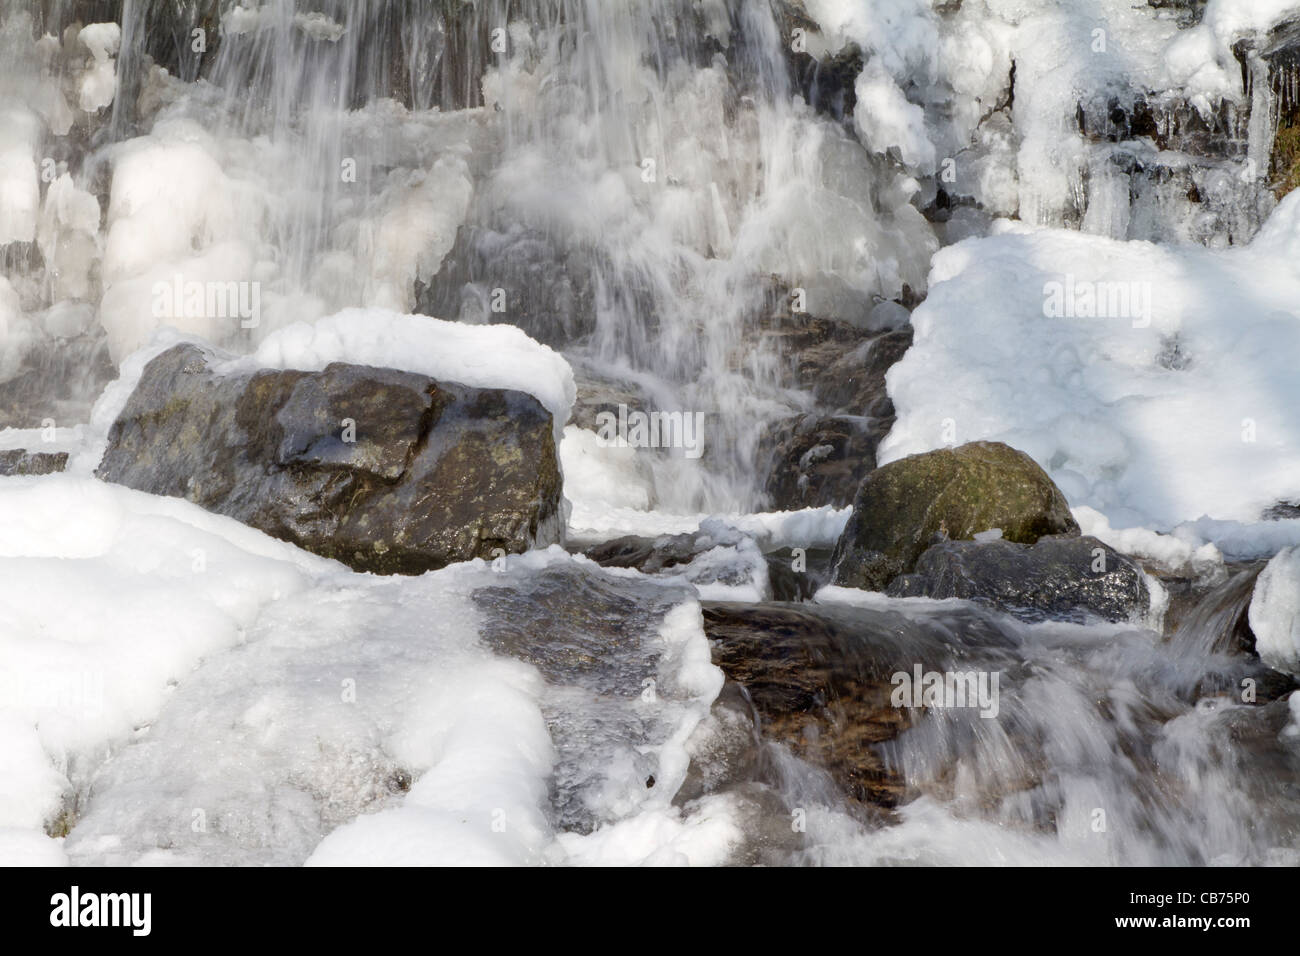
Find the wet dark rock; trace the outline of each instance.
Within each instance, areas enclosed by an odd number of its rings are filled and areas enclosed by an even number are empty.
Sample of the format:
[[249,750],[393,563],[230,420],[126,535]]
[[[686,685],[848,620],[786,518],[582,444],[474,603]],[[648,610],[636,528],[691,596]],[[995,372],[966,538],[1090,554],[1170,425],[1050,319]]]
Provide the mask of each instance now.
[[1228,578],[1208,587],[1196,588],[1194,583],[1186,589],[1174,587],[1162,581],[1171,597],[1169,609],[1166,613],[1166,630],[1175,642],[1194,642],[1202,654],[1224,653],[1255,654],[1255,639],[1248,622],[1248,611],[1256,581],[1266,562],[1251,562],[1230,567]]
[[770,426],[760,445],[760,460],[770,461],[765,493],[773,510],[790,510],[827,505],[842,506],[850,503],[863,478],[875,468],[877,447],[892,427],[893,418],[879,419],[843,416],[824,418],[809,414],[780,421]]
[[650,574],[687,563],[708,548],[697,545],[699,535],[691,533],[650,537],[630,535],[617,538],[586,548],[582,554],[604,567],[631,568]]
[[895,412],[885,389],[885,374],[911,346],[913,331],[910,326],[884,331],[871,331],[833,320],[795,315],[790,321],[764,333],[760,346],[775,349],[781,356],[789,371],[792,384],[810,392],[819,403],[830,411],[853,415],[891,418]]
[[514,582],[479,589],[474,595],[475,603],[487,617],[479,632],[485,645],[496,652],[534,664],[547,680],[557,685],[595,679],[603,693],[633,699],[643,692],[642,681],[654,675],[655,661],[637,653],[643,642],[654,638],[667,611],[691,597],[689,590],[609,575],[570,565],[546,569],[522,583]]
[[821,32],[821,27],[809,14],[801,0],[779,0],[773,7],[781,33],[782,47],[792,83],[812,108],[841,120],[851,118],[856,102],[856,79],[863,66],[864,54],[856,44],[850,44],[840,53],[819,60],[807,52],[795,49],[794,38],[798,29],[810,34]]
[[[672,728],[653,719],[645,699],[672,698],[678,691],[660,678],[664,644],[660,635],[667,613],[692,597],[690,589],[610,574],[571,562],[519,575],[502,573],[500,586],[483,586],[473,593],[481,642],[490,650],[534,665],[548,685],[540,700],[558,758],[550,789],[558,826],[584,833],[609,820],[592,796],[609,786],[608,768],[632,766],[638,788],[662,769],[651,745],[662,744]],[[693,787],[697,793],[714,772],[713,782],[721,786],[722,772],[713,761],[711,771],[701,767]],[[574,699],[584,702],[575,709]]]
[[550,545],[562,538],[561,480],[550,414],[534,397],[517,391],[473,388],[404,372],[336,363],[319,372],[279,371],[218,375],[209,368],[210,354],[192,345],[178,345],[151,361],[110,433],[107,451],[97,471],[98,477],[144,491],[184,498],[358,570],[415,574],[458,561]]
[[831,320],[794,315],[780,325],[765,332],[761,344],[778,352],[792,384],[812,394],[818,410],[776,421],[768,426],[760,441],[759,459],[766,467],[765,491],[769,506],[775,510],[850,504],[862,479],[876,466],[876,449],[894,423],[895,413],[885,385],[885,373],[906,351],[912,340],[911,326],[876,333]]
[[[1262,704],[1279,699],[1300,686],[1291,675],[1270,668],[1259,659],[1256,649],[1256,639],[1249,622],[1249,610],[1257,580],[1266,562],[1257,561],[1230,565],[1228,578],[1206,588],[1192,588],[1191,593],[1172,600],[1166,616],[1166,630],[1171,644],[1201,659],[1216,657],[1236,659],[1239,665],[1227,676],[1212,670],[1195,686],[1198,696],[1226,696],[1243,703]],[[1245,695],[1244,679],[1250,679],[1251,694]]]
[[65,469],[69,453],[32,452],[20,449],[0,451],[0,476],[44,475],[61,472]]
[[1201,22],[1208,0],[1147,0],[1148,6],[1163,11],[1167,11],[1174,17],[1181,29]]
[[882,591],[895,576],[914,570],[917,560],[940,532],[952,540],[968,540],[979,532],[1000,528],[1005,541],[1029,544],[1048,534],[1077,534],[1079,530],[1063,494],[1030,456],[998,442],[972,442],[953,449],[941,449],[900,459],[873,471],[863,482],[855,498],[851,517],[836,547],[834,579],[838,585]]
[[1300,503],[1283,501],[1271,506],[1262,513],[1261,520],[1270,521],[1300,518]]
[[831,560],[832,552],[828,549],[804,549],[802,555],[796,556],[791,548],[784,548],[765,555],[768,568],[768,575],[774,601],[809,601],[820,587],[830,583]]
[[851,799],[891,808],[903,800],[906,784],[881,747],[910,727],[922,712],[892,705],[893,676],[900,672],[912,673],[918,663],[926,671],[1014,665],[1015,640],[1010,633],[973,609],[932,618],[908,617],[890,610],[807,604],[704,602],[704,627],[712,646],[714,663],[745,689],[756,713],[763,738],[786,745],[795,755],[827,770]]
[[758,774],[762,741],[757,726],[757,716],[744,689],[734,681],[727,681],[705,720],[686,744],[691,760],[686,779],[673,801],[679,805],[724,788],[754,780]]
[[915,573],[897,576],[890,584],[886,593],[895,597],[962,598],[986,604],[1028,620],[1047,618],[1082,621],[1093,615],[1110,621],[1130,621],[1146,613],[1151,598],[1140,568],[1094,537],[1046,536],[1029,546],[1006,541],[944,541],[928,548],[917,561]]

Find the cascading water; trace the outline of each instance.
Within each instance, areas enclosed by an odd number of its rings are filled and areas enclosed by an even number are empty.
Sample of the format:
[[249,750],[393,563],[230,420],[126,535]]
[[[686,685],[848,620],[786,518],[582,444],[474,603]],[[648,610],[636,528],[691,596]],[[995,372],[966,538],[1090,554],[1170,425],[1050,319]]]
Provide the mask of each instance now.
[[[455,4],[329,3],[304,13],[290,0],[224,9],[218,20],[206,6],[125,4],[118,64],[123,86],[75,182],[102,190],[114,165],[103,246],[101,319],[117,360],[145,339],[152,287],[175,273],[259,282],[263,316],[255,329],[191,321],[193,329],[225,345],[247,349],[281,326],[354,306],[413,309],[470,322],[509,321],[598,369],[638,380],[663,408],[706,413],[709,444],[704,463],[664,456],[657,503],[669,511],[749,510],[760,500],[752,464],[764,424],[799,407],[773,362],[756,362],[746,336],[781,310],[789,287],[807,286],[818,313],[832,315],[924,287],[923,260],[935,245],[930,231],[875,161],[834,123],[794,101],[776,19],[765,4],[626,3],[486,4],[467,14]],[[187,11],[211,33],[201,54],[178,24]],[[145,48],[170,53],[172,74],[144,67]]]
[[[1243,418],[1269,432],[1274,394],[1197,378],[1225,346],[1178,297],[1158,349],[1082,327],[1044,332],[1040,280],[1073,269],[1128,269],[1126,239],[1169,242],[1133,273],[1249,275],[1252,260],[1205,252],[1248,243],[1278,203],[1279,140],[1295,122],[1294,36],[1244,27],[1107,0],[1089,17],[1058,4],[992,0],[910,5],[704,0],[173,0],[3,2],[0,6],[0,427],[56,432],[54,447],[84,451],[91,404],[165,324],[237,353],[285,355],[305,324],[354,308],[388,329],[394,312],[517,327],[566,356],[583,388],[647,409],[705,415],[704,454],[593,449],[591,429],[570,425],[562,446],[569,495],[601,519],[578,538],[688,530],[686,558],[601,578],[564,555],[528,556],[508,572],[455,569],[407,582],[363,582],[212,523],[194,541],[214,557],[214,585],[174,581],[176,604],[201,608],[192,648],[155,648],[154,685],[183,681],[173,698],[118,708],[111,735],[67,730],[56,784],[42,759],[37,825],[67,838],[74,861],[344,862],[417,831],[439,848],[476,787],[528,821],[504,858],[515,861],[1216,864],[1300,862],[1296,698],[1242,636],[1255,573],[1195,585],[1197,604],[1162,636],[1158,613],[1127,625],[1023,620],[983,608],[826,595],[808,606],[849,637],[821,648],[834,688],[805,710],[836,706],[843,686],[874,693],[915,662],[1001,674],[1000,718],[933,709],[896,736],[855,741],[878,756],[887,806],[855,801],[810,751],[753,738],[777,722],[709,668],[693,596],[764,604],[777,548],[828,549],[844,521],[830,509],[791,519],[747,516],[766,505],[766,438],[802,413],[888,429],[894,411],[803,390],[777,334],[810,315],[845,330],[838,368],[853,386],[882,333],[903,328],[933,282],[948,285],[914,313],[918,344],[887,381],[900,416],[880,460],[962,439],[1017,437],[1077,504],[1107,508],[1168,551],[1199,533],[1174,524],[1215,511],[1152,463],[1128,477],[1133,421],[1152,432],[1179,431],[1144,404],[1196,381],[1200,396],[1250,394]],[[107,518],[73,556],[110,580],[138,570],[131,537],[184,566],[190,515],[87,490]],[[158,308],[158,293],[191,282],[257,291],[256,314]],[[189,756],[198,713],[217,713],[258,759],[219,775],[220,745]],[[371,699],[342,717],[318,689],[366,673],[395,701],[396,717]],[[0,544],[70,591],[85,585],[58,546]],[[59,522],[60,502],[34,485],[2,510],[14,521]],[[1228,300],[1268,329],[1285,322],[1286,289]],[[167,828],[195,805],[226,821],[219,846]],[[182,627],[168,603],[157,619],[123,618],[122,633]],[[135,791],[162,764],[174,774],[175,791]],[[476,693],[500,708],[487,728],[471,725]],[[794,457],[807,468],[836,450],[815,440]],[[1244,681],[1262,697],[1238,703]]]

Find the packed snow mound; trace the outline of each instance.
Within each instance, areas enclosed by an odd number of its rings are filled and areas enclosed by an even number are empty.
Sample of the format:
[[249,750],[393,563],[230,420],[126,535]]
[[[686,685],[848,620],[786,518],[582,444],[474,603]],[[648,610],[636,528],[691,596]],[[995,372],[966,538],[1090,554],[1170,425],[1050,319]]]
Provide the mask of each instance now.
[[[473,561],[415,578],[360,575],[182,500],[150,496],[83,477],[0,478],[0,770],[0,862],[158,865],[328,862],[445,864],[681,861],[721,863],[742,835],[728,808],[678,809],[672,799],[686,776],[689,743],[724,682],[711,662],[699,605],[686,589],[642,583],[624,625],[642,635],[611,654],[608,671],[653,674],[657,693],[619,692],[579,671],[557,675],[514,657],[499,636],[513,609],[510,597],[548,580],[583,581],[602,572],[557,548],[489,563]],[[558,776],[557,761],[595,740],[614,749],[566,785],[602,826],[593,833],[563,834],[548,811],[548,784]],[[494,610],[483,594],[505,595],[505,608]]]
[[265,604],[301,590],[311,578],[334,565],[178,499],[158,498],[84,478],[56,475],[43,478],[4,478],[0,504],[0,621],[0,743],[6,783],[0,801],[0,828],[38,829],[58,816],[66,798],[86,784],[88,775],[109,750],[125,744],[162,709],[175,682],[182,680],[202,657],[237,644]]
[[1300,676],[1300,549],[1293,547],[1278,553],[1264,569],[1257,580],[1248,613],[1249,624],[1255,636],[1256,650],[1263,662],[1274,669]]
[[1275,503],[1300,499],[1300,431],[1293,413],[1300,391],[1294,363],[1300,352],[1300,263],[1295,254],[1300,237],[1300,194],[1293,194],[1279,206],[1252,246],[1221,251],[1117,241],[1060,230],[1036,230],[1008,224],[1001,235],[958,243],[933,257],[930,298],[913,313],[916,342],[886,378],[900,418],[878,452],[882,463],[943,445],[994,439],[1026,451],[1048,471],[1073,505],[1094,507],[1117,527],[1144,526],[1162,530],[1202,517],[1250,522]]

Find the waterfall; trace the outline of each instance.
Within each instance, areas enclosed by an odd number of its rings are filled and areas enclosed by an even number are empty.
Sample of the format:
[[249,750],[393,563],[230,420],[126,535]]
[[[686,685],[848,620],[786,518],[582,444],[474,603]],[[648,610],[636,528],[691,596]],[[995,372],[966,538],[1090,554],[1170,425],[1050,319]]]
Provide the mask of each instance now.
[[[112,581],[184,567],[190,537],[213,555],[213,585],[167,579],[168,629],[201,604],[206,643],[149,650],[172,668],[146,688],[155,711],[119,709],[123,735],[159,716],[167,683],[218,660],[178,690],[152,741],[182,761],[205,700],[254,676],[271,701],[308,644],[377,674],[403,656],[460,708],[442,732],[468,744],[476,680],[503,704],[493,758],[509,767],[516,734],[532,747],[513,799],[531,815],[527,861],[600,859],[610,828],[651,807],[667,831],[711,817],[751,859],[783,863],[1054,862],[1165,864],[1296,862],[1294,794],[1276,784],[1295,772],[1293,680],[1261,665],[1245,617],[1261,560],[1300,537],[1294,404],[1296,201],[1284,199],[1300,110],[1297,23],[1203,14],[1203,4],[746,0],[0,0],[0,453],[72,453],[68,474],[0,496],[11,523],[64,521],[66,487],[90,501],[84,556],[76,529],[5,544],[0,560],[32,560],[31,586],[80,588],[83,559]],[[437,379],[459,362],[468,388],[502,388],[548,376],[557,495],[545,543],[610,546],[624,564],[540,547],[503,570],[486,562],[379,583],[215,523],[195,531],[177,502],[89,477],[147,354],[178,335],[224,351],[211,374],[275,367],[284,377],[355,359]],[[964,604],[828,593],[793,560],[828,561],[863,474],[904,456],[978,440],[1008,441],[1034,460],[1105,543],[1186,589],[1167,634],[1150,629],[1166,608],[1123,624],[1022,618]],[[880,773],[847,797],[809,718],[857,693],[887,700],[890,669],[924,658],[1001,675],[1001,717],[937,710],[892,736],[850,738]],[[378,808],[398,823],[412,774],[368,735],[390,716],[371,700],[335,728],[369,760],[363,779],[303,738],[265,743],[264,759],[339,805],[301,830],[278,862],[307,860],[332,829]],[[793,719],[806,736],[778,743],[755,698],[709,665],[705,627],[719,594],[761,615],[782,604],[759,645],[814,647],[797,678],[830,674]],[[694,727],[739,725],[750,777],[685,811]],[[693,447],[612,448],[591,421],[612,409],[702,423]],[[104,778],[119,790],[79,839],[83,860],[133,812],[123,796],[155,757],[140,747]],[[390,669],[385,678],[403,699],[404,759],[436,763],[419,735],[440,703]],[[114,742],[93,738],[67,772],[74,806]],[[1077,290],[1088,311],[1049,316],[1047,288]],[[59,614],[91,621],[112,601],[91,590]],[[258,738],[246,699],[230,695],[225,720]],[[436,409],[429,399],[403,441],[424,448]],[[807,839],[786,834],[791,807],[814,816]],[[228,862],[284,850],[257,837]],[[449,357],[398,368],[400,347]],[[305,690],[274,705],[332,710]],[[770,600],[778,572],[801,610]],[[735,836],[752,817],[778,841]],[[1235,574],[1186,578],[1194,559]],[[264,764],[249,762],[241,780],[257,794]],[[174,810],[157,802],[147,816],[162,832]],[[518,374],[508,386],[480,373],[499,364]],[[637,640],[607,650],[609,632],[631,628]],[[147,540],[145,561],[114,534]],[[710,862],[735,848],[709,835]]]

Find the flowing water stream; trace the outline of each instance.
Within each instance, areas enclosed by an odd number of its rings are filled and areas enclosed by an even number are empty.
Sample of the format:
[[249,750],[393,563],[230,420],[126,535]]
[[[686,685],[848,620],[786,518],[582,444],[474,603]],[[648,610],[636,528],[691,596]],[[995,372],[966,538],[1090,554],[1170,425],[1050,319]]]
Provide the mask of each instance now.
[[[1295,109],[1295,61],[1251,49],[1217,101],[1146,97],[1162,76],[1140,57],[1187,26],[1126,4],[1098,4],[1118,27],[1140,17],[1127,58],[1099,67],[1066,43],[1089,32],[1053,3],[869,4],[881,42],[853,47],[826,31],[814,68],[790,46],[810,15],[852,23],[849,3],[685,0],[268,0],[264,2],[5,0],[0,5],[0,262],[0,385],[27,381],[6,424],[25,431],[52,425],[71,445],[112,370],[166,323],[243,354],[285,329],[351,308],[516,325],[569,359],[583,381],[611,384],[656,410],[705,414],[706,451],[614,460],[600,481],[644,487],[642,531],[693,530],[703,515],[750,515],[766,506],[761,440],[774,424],[817,406],[764,336],[807,312],[865,328],[924,300],[934,253],[1007,217],[1123,240],[1168,238],[1215,248],[1246,243],[1278,202],[1244,169],[1268,167],[1277,130]],[[526,820],[501,862],[1051,863],[1300,865],[1300,715],[1273,674],[1236,643],[1255,571],[1202,586],[1175,628],[1023,621],[960,603],[828,597],[808,607],[838,621],[827,667],[860,689],[914,665],[1000,674],[998,718],[939,708],[875,749],[902,797],[886,810],[860,803],[786,745],[747,737],[748,705],[714,680],[688,579],[586,578],[557,555],[524,559],[504,585],[477,571],[446,571],[416,582],[343,583],[277,552],[275,602],[257,615],[214,590],[192,597],[214,620],[232,614],[240,636],[200,641],[210,660],[113,741],[70,744],[63,807],[74,861],[330,862],[378,845],[451,845],[456,795]],[[157,285],[179,279],[255,286],[257,314],[157,316]],[[338,717],[316,690],[352,673],[380,675],[391,705]],[[101,506],[160,549],[184,550],[147,506],[125,499]],[[708,583],[747,579],[758,549],[744,536],[721,543]],[[263,764],[224,768],[221,741],[189,743],[213,719]],[[107,531],[82,557],[119,572],[131,549]],[[199,805],[225,842],[166,829]],[[11,507],[59,523],[59,504],[27,490]],[[621,506],[620,489],[580,484],[566,458],[572,493]],[[312,713],[319,733],[276,729],[294,713]],[[501,710],[490,727],[462,718],[485,700]],[[118,24],[116,33],[62,33],[73,22]],[[170,784],[145,793],[134,784],[166,766]],[[1132,144],[1144,123],[1159,131],[1146,154]],[[853,68],[872,81],[844,84],[837,71]],[[660,699],[639,697],[647,680],[665,685]],[[1064,358],[1041,374],[1070,381]],[[59,556],[5,545],[4,556]]]

